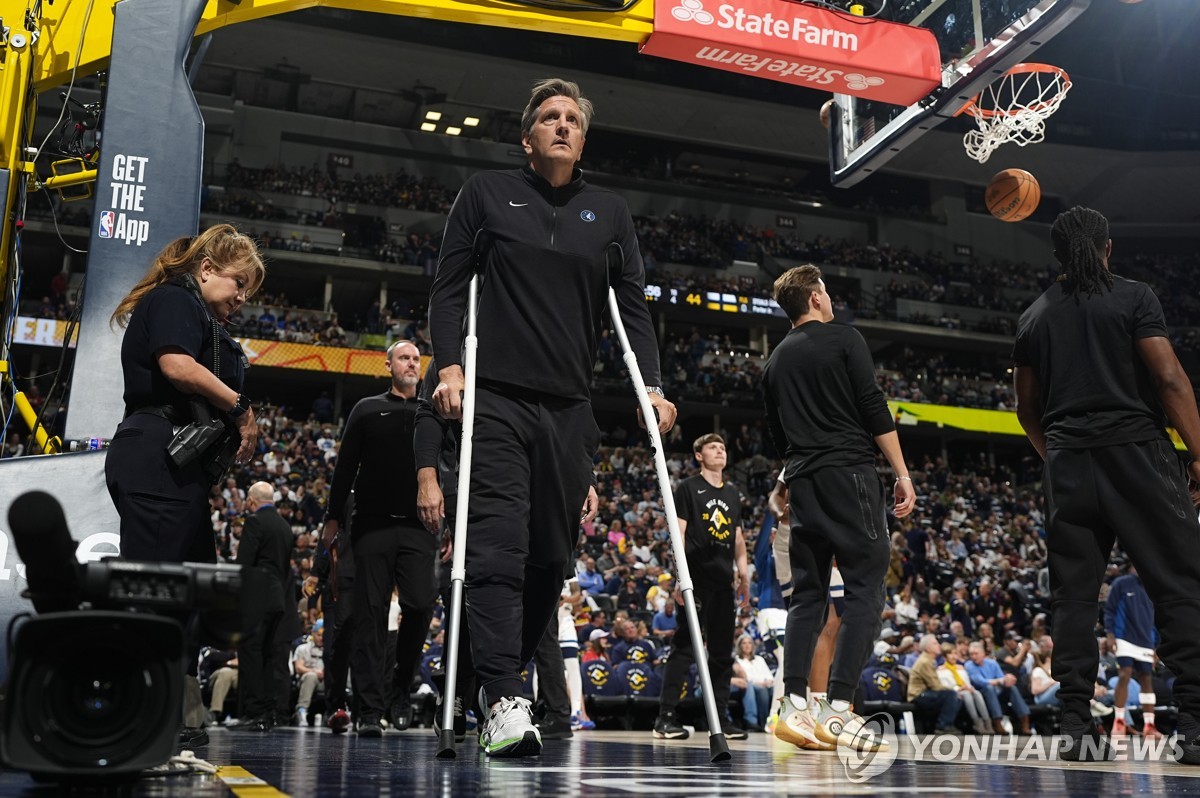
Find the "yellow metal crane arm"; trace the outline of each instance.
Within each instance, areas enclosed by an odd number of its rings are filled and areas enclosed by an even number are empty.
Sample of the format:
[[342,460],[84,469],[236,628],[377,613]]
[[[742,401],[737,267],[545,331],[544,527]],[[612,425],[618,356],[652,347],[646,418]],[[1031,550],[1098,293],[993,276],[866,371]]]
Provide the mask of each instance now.
[[[639,43],[652,32],[654,0],[640,0],[623,12],[583,12],[550,10],[498,0],[291,0],[211,0],[205,10],[196,32],[202,35],[226,26],[309,8],[322,7],[532,30],[569,35]],[[84,32],[82,28],[86,0],[71,0],[43,6],[34,76],[35,89],[40,92],[66,82],[70,76],[80,35],[86,33],[78,62],[78,75],[87,75],[103,69],[110,55],[114,18],[109,1],[98,0]],[[3,13],[4,22],[15,30],[23,14]],[[5,0],[0,7],[12,6],[14,12],[21,3]]]

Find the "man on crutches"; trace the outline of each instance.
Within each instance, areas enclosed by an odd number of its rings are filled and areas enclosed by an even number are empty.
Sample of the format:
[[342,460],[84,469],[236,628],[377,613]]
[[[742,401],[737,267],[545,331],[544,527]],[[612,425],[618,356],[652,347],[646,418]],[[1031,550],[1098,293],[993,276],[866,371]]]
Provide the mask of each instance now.
[[[542,744],[522,691],[520,668],[531,657],[555,610],[582,521],[593,517],[598,502],[591,480],[592,460],[600,435],[591,411],[589,387],[607,290],[606,251],[616,241],[626,255],[617,296],[649,385],[659,385],[658,345],[644,297],[644,273],[629,208],[617,194],[587,185],[577,167],[592,109],[575,84],[554,78],[537,84],[522,117],[522,142],[530,161],[522,170],[480,172],[465,183],[450,213],[430,300],[430,327],[439,373],[432,404],[444,418],[460,419],[466,404],[473,418],[464,424],[461,463],[469,478],[465,556],[466,615],[485,717],[479,745],[491,756],[537,755]],[[490,243],[482,259],[483,287],[477,295],[477,364],[468,396],[463,354],[464,328],[477,239],[481,232]],[[663,433],[672,427],[677,411],[656,386],[650,400]]]

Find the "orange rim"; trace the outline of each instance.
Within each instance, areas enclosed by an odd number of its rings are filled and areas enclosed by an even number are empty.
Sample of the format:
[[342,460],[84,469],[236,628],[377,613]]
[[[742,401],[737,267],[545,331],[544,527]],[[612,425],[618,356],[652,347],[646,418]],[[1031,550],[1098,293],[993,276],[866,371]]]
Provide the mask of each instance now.
[[[1070,81],[1068,73],[1062,68],[1052,65],[1033,62],[1017,64],[1006,71],[999,81],[1017,74],[1032,74],[1039,73],[1055,75],[1061,83],[1069,85]],[[1001,116],[1014,116],[1018,111],[981,108],[978,103],[980,92],[955,113],[955,117],[965,113],[989,119]],[[1039,104],[1023,106],[1021,110],[1028,110],[1039,111],[1047,107],[1050,103],[1039,103]]]

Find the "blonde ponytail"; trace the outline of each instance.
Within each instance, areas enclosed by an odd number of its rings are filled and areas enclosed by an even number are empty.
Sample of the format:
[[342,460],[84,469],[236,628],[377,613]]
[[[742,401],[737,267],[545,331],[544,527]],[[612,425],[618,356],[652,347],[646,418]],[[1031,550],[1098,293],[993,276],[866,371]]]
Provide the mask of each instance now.
[[145,275],[119,304],[110,318],[110,326],[114,323],[122,327],[127,325],[130,314],[145,295],[167,281],[198,272],[204,259],[208,258],[218,273],[237,273],[246,275],[247,296],[252,296],[261,285],[265,276],[265,269],[255,241],[229,224],[217,224],[193,237],[182,237],[171,242],[157,256]]

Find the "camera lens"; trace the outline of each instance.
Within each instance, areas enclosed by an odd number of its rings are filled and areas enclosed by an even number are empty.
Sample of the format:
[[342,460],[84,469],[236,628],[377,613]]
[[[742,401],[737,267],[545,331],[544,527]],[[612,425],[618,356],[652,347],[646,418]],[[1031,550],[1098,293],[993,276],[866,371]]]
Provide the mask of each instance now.
[[25,702],[30,709],[25,719],[30,737],[45,755],[63,765],[98,767],[129,760],[147,747],[165,726],[174,729],[179,706],[167,700],[173,678],[167,661],[129,626],[120,622],[89,628],[76,627],[73,640],[59,642],[43,650],[40,663],[30,682]]
[[[48,715],[61,735],[76,744],[84,745],[117,739],[133,725],[144,707],[147,689],[153,685],[153,678],[142,668],[123,667],[118,671],[108,664],[85,662],[65,663],[57,670],[47,674],[46,693]],[[118,652],[97,652],[109,658]]]

